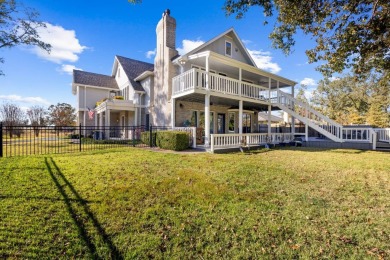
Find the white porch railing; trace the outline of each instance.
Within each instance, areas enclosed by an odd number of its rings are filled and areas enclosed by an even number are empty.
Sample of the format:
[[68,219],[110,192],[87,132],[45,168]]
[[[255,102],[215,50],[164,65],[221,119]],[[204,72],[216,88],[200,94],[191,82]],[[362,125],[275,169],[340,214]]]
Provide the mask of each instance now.
[[[212,73],[209,73],[210,77],[209,80],[209,90],[219,93],[235,96],[240,96],[251,99],[255,99],[260,101],[269,102],[269,91],[267,88],[254,84],[248,83],[224,76]],[[207,76],[206,72],[199,69],[194,68],[183,73],[173,78],[173,95],[178,95],[187,91],[198,89],[206,90],[206,82]]]
[[253,133],[251,134],[210,134],[211,142],[210,151],[214,152],[215,149],[230,148],[237,148],[243,146],[255,146],[269,144],[285,143],[289,142],[294,138],[293,134],[289,133],[273,133],[269,135],[262,133]]
[[185,132],[189,133],[191,138],[190,139],[189,141],[192,148],[196,148],[196,127],[173,127],[173,129],[172,130]]
[[342,130],[342,137],[343,141],[352,142],[372,142],[373,134],[373,129],[371,128],[348,127],[343,127]]
[[390,128],[376,128],[373,130],[377,133],[377,137],[378,141],[382,142],[386,142],[390,143]]

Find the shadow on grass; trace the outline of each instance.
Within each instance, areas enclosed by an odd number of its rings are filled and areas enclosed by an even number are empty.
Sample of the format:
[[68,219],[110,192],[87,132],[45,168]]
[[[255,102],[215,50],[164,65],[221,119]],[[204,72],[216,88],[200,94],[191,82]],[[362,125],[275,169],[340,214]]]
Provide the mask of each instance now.
[[[108,247],[111,259],[122,259],[124,258],[112,242],[107,234],[89,208],[86,202],[75,189],[72,184],[68,181],[54,161],[51,157],[45,157],[45,163],[48,171],[59,192],[63,198],[67,209],[74,222],[77,226],[79,234],[87,246],[93,258],[101,258],[98,253],[96,245],[92,241],[93,234],[88,235],[87,224],[90,223],[97,232],[104,244]],[[84,220],[80,217],[80,213],[83,213],[86,217]],[[66,189],[69,189],[70,194],[67,193]],[[69,198],[73,195],[76,199]]]

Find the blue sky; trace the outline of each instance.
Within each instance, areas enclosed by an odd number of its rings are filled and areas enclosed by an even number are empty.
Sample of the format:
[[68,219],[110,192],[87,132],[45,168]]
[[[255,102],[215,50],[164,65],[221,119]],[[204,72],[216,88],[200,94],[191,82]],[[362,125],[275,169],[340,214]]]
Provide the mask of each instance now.
[[264,17],[259,8],[254,7],[240,20],[225,15],[222,9],[225,0],[201,0],[194,2],[171,0],[162,0],[156,1],[144,0],[142,4],[134,5],[124,0],[105,1],[99,0],[92,1],[80,0],[29,0],[24,3],[40,12],[40,19],[47,23],[48,29],[40,33],[42,39],[52,44],[53,48],[50,55],[31,47],[21,46],[11,49],[0,49],[0,57],[4,57],[5,63],[0,65],[6,76],[0,76],[0,102],[13,102],[25,108],[35,105],[48,106],[62,101],[75,106],[75,97],[71,92],[72,77],[70,73],[73,68],[104,74],[111,74],[114,56],[119,55],[152,63],[154,58],[153,53],[156,43],[155,28],[164,10],[168,7],[177,23],[176,46],[184,51],[212,38],[233,26],[260,68],[293,80],[299,83],[304,82],[311,90],[322,77],[315,69],[316,64],[307,64],[305,50],[313,46],[313,42],[307,36],[297,35],[294,53],[286,57],[280,50],[272,49],[268,36],[273,26],[273,20],[269,20],[269,26],[263,26]]

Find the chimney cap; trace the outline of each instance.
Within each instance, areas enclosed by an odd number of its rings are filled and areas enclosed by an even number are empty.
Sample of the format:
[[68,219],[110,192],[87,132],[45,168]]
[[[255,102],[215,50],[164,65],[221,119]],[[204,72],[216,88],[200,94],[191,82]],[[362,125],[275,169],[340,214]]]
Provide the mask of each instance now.
[[165,9],[167,10],[164,10],[163,16],[167,16],[166,15],[170,16],[170,9]]

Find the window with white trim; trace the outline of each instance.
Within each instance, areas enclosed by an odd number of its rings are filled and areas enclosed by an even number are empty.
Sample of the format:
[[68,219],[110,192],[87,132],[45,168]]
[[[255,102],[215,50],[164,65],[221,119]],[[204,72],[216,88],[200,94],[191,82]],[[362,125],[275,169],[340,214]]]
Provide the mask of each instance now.
[[232,55],[232,43],[228,41],[225,41],[225,55],[226,55],[231,57]]

